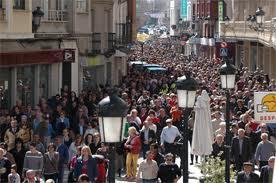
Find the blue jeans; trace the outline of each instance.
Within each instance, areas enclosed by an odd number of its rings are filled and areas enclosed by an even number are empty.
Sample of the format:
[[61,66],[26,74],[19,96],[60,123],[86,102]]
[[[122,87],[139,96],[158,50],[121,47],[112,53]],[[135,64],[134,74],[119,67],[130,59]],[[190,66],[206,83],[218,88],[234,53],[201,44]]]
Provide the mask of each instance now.
[[63,183],[64,171],[64,164],[60,165],[58,165],[58,172],[59,170],[58,179],[58,183]]

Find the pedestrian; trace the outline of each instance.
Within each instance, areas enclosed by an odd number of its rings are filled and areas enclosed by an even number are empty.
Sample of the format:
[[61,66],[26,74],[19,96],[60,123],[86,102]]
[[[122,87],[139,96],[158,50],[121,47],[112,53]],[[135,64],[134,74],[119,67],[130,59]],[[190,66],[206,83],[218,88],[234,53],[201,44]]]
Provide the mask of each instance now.
[[45,180],[52,179],[55,181],[57,181],[58,175],[58,169],[59,155],[57,151],[56,153],[56,148],[54,144],[52,143],[50,143],[47,148],[48,152],[44,154],[44,176]]
[[263,166],[261,169],[260,179],[260,183],[274,183],[272,179],[273,179],[273,171],[275,175],[275,173],[274,166],[276,157],[275,156],[271,156],[268,161],[268,165]]
[[178,166],[177,164],[173,163],[173,157],[174,157],[172,153],[169,153],[165,155],[165,163],[162,163],[159,167],[158,173],[158,177],[161,181],[161,183],[177,183],[181,176],[181,170]]
[[4,156],[4,151],[5,153],[4,149],[0,148],[0,182],[3,183],[8,182],[8,177],[9,173],[11,170],[11,164],[9,160],[5,157]]
[[17,172],[16,164],[13,164],[11,167],[11,172],[8,176],[8,183],[21,183],[21,181],[20,176]]
[[90,180],[88,176],[89,175],[83,174],[81,175],[80,175],[78,179],[78,183],[90,183]]
[[150,129],[148,125],[148,121],[145,121],[142,129],[140,133],[141,143],[142,141],[142,146],[143,158],[145,159],[146,152],[150,149],[150,144],[154,143],[156,141],[156,137],[155,132],[151,129]]
[[40,177],[36,175],[36,171],[32,170],[28,170],[27,169],[25,178],[23,182],[24,183],[44,183],[44,182]]
[[239,172],[237,176],[237,182],[235,183],[258,183],[260,182],[259,177],[259,175],[253,172],[253,164],[250,162],[247,162],[243,163],[243,171]]
[[126,163],[126,169],[127,173],[126,178],[128,180],[134,180],[136,179],[137,167],[137,163],[139,156],[139,155],[141,148],[141,141],[139,135],[137,135],[137,132],[135,127],[130,127],[128,132],[129,134],[128,138],[124,146],[127,152]]
[[215,139],[215,141],[212,145],[213,150],[211,155],[214,157],[220,157],[221,160],[224,160],[225,159],[224,155],[225,151],[224,142],[224,137],[220,134],[218,134]]
[[262,133],[261,137],[262,141],[258,144],[255,155],[255,159],[257,163],[259,166],[260,171],[262,167],[268,165],[268,160],[270,157],[275,155],[275,148],[274,144],[270,141],[268,139],[268,134],[266,133]]
[[82,175],[80,174],[86,174],[89,178],[89,179],[92,183],[96,181],[98,176],[98,170],[97,163],[96,159],[92,157],[92,154],[90,148],[87,146],[83,146],[81,152],[81,156],[77,158],[76,166],[74,168],[74,175],[77,179],[78,178]]
[[242,168],[244,162],[248,162],[251,158],[252,153],[251,148],[251,143],[249,138],[245,136],[245,130],[243,129],[239,129],[238,132],[238,136],[233,138],[231,146],[231,155],[234,160],[236,170],[239,172]]
[[[141,182],[141,179],[142,181],[142,183],[156,183],[157,181],[157,177],[158,169],[159,169],[157,164],[156,161],[153,160],[153,154],[149,151],[147,151],[146,154],[146,159],[142,161],[139,165],[139,167],[137,175],[137,182]],[[142,179],[141,178],[142,176]]]
[[12,150],[11,151],[12,154],[15,160],[15,164],[17,165],[17,171],[21,178],[22,175],[24,159],[25,158],[26,150],[24,147],[23,142],[23,140],[19,138],[18,137],[15,141],[16,147]]
[[153,156],[153,161],[154,159],[157,163],[157,164],[159,168],[160,164],[164,163],[164,157],[159,151],[159,147],[157,143],[154,143],[150,145],[150,152],[151,152]]
[[35,142],[31,142],[29,145],[29,151],[27,151],[24,159],[23,170],[25,172],[29,170],[30,170],[34,171],[36,176],[41,177],[42,175],[43,168],[44,166],[43,157],[42,153],[37,150],[36,148],[36,144]]
[[175,139],[176,141],[177,137],[181,137],[181,135],[177,127],[172,125],[172,119],[167,119],[166,122],[167,126],[163,128],[162,132],[161,133],[161,146],[163,149],[165,153],[171,153],[176,154],[176,144]]
[[8,145],[7,151],[8,151],[12,150],[15,146],[15,140],[18,136],[19,129],[17,125],[17,121],[16,120],[12,120],[10,123],[10,127],[6,132],[4,138],[5,143]]
[[56,151],[57,151],[59,155],[58,168],[58,173],[59,171],[58,178],[58,183],[63,183],[64,172],[65,166],[66,168],[69,161],[69,156],[68,149],[66,145],[62,143],[62,138],[64,137],[60,136],[57,136],[55,139],[55,141],[57,149]]

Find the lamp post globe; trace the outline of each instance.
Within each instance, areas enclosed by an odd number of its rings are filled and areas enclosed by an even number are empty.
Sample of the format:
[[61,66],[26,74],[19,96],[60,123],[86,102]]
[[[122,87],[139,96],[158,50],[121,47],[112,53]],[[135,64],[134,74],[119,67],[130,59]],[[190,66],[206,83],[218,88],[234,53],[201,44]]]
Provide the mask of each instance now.
[[178,103],[179,107],[184,108],[193,108],[194,106],[196,95],[196,91],[198,86],[198,82],[195,79],[191,78],[191,74],[190,73],[186,73],[185,75],[179,78],[178,79],[176,83],[177,91]]
[[114,143],[121,142],[123,137],[124,128],[126,119],[125,121],[126,114],[127,116],[128,107],[125,101],[119,97],[118,97],[117,93],[115,89],[112,89],[114,90],[110,92],[110,95],[106,97],[99,102],[99,128],[102,141],[108,143]]
[[182,168],[183,172],[183,182],[189,182],[188,157],[189,159],[188,150],[188,135],[187,137],[188,131],[188,122],[189,116],[194,106],[196,96],[196,92],[198,85],[197,81],[195,79],[191,78],[191,73],[187,72],[184,76],[180,77],[176,82],[177,93],[178,101],[178,106],[183,109],[184,109],[182,125],[183,125],[182,134],[183,142],[182,146],[181,163]]
[[264,19],[265,13],[262,9],[262,7],[258,7],[258,8],[255,13],[256,17],[256,20],[258,25],[262,25],[264,23]]
[[235,77],[236,69],[234,65],[230,64],[228,59],[226,59],[226,63],[222,65],[220,69],[221,85],[223,89],[233,89],[235,86]]
[[39,6],[32,12],[33,16],[33,22],[32,20],[33,28],[33,29],[35,33],[40,25],[41,21],[41,17],[45,16],[44,15],[44,13]]

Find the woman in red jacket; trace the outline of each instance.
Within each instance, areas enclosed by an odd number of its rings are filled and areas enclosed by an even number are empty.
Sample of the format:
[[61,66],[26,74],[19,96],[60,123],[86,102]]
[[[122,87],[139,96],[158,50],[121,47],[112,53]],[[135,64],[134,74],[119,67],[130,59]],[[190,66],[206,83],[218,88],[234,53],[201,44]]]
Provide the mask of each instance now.
[[128,179],[126,180],[135,180],[136,175],[137,171],[137,163],[141,149],[141,143],[139,135],[137,135],[137,132],[135,127],[130,127],[128,131],[129,135],[129,136],[125,144],[124,145],[127,151],[126,166],[127,174],[126,178]]

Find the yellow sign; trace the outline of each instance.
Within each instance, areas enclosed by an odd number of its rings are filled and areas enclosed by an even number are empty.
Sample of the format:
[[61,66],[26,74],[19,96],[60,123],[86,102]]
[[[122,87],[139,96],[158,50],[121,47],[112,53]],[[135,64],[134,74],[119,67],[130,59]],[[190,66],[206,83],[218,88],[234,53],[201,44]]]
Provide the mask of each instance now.
[[254,95],[254,115],[255,119],[257,122],[266,123],[276,123],[276,92],[255,92]]
[[266,110],[267,108],[267,112],[276,112],[276,94],[269,94],[265,96],[264,96],[262,100],[262,104],[265,108]]
[[95,57],[88,57],[87,65],[90,66],[94,66],[102,64],[101,63],[101,58],[97,56]]
[[143,33],[137,33],[137,41],[141,42],[145,42],[150,39],[150,35]]

